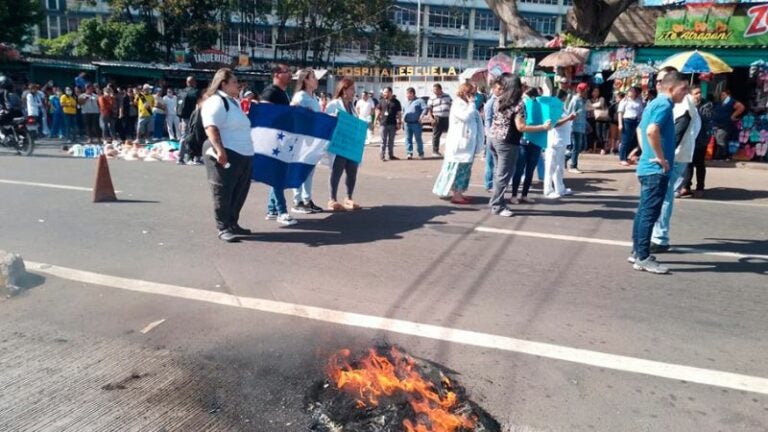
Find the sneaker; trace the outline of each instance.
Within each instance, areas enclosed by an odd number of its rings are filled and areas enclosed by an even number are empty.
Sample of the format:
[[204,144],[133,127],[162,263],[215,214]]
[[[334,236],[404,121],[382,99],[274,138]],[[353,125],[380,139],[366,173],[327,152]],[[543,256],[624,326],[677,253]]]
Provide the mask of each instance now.
[[675,194],[675,198],[684,198],[689,197],[693,195],[692,191],[686,188],[682,188],[677,192]]
[[566,188],[563,192],[562,196],[570,196],[574,194],[574,193],[571,188]]
[[[637,258],[635,252],[632,252],[630,256],[627,258],[627,262],[634,264],[637,260]],[[650,256],[646,259],[648,260],[652,260],[655,261],[656,259],[657,258],[653,255],[648,255]]]
[[630,163],[627,161],[620,161],[620,165],[623,166],[630,166]]
[[554,192],[552,192],[550,193],[545,195],[545,198],[548,199],[560,199],[561,197],[561,195]]
[[411,154],[407,154],[406,158],[407,160],[411,160],[413,159],[413,155]]
[[280,224],[289,226],[297,224],[297,220],[293,218],[290,214],[286,213],[284,213],[277,216],[276,221]]
[[393,155],[390,155],[389,158],[390,161],[395,160],[399,160],[401,159]]
[[438,151],[433,151],[432,154],[432,156],[440,158],[442,158],[442,154]]
[[298,202],[300,203],[295,203],[291,210],[296,213],[305,214],[310,214],[312,213],[311,209],[306,206],[303,202]]
[[517,199],[519,198],[512,196],[514,197],[510,197],[509,202],[511,204],[518,204],[521,202]]
[[249,229],[247,229],[240,226],[236,224],[230,230],[233,234],[238,235],[251,235],[254,233]]
[[669,273],[669,269],[666,267],[661,265],[656,261],[649,258],[643,261],[637,260],[633,265],[633,269],[639,271],[644,271],[655,274],[665,274]]
[[671,245],[664,245],[653,243],[651,243],[650,248],[650,252],[653,253],[665,253],[669,251],[671,247],[669,246]]
[[418,158],[421,160],[425,159],[425,155],[424,154],[420,154],[419,153]]
[[304,206],[309,209],[312,213],[322,213],[323,209],[315,204],[312,200],[308,200],[310,201],[304,203]]
[[569,168],[568,171],[569,173],[576,174],[582,174],[582,172],[576,168]]
[[519,203],[530,204],[534,204],[535,202],[535,200],[527,197],[522,197],[519,199]]
[[221,230],[218,234],[218,238],[226,242],[231,243],[238,242],[240,241],[236,235],[229,229]]
[[176,164],[179,165],[186,165],[186,162],[184,160],[180,159],[176,161]]
[[508,208],[504,207],[501,211],[494,213],[495,215],[503,217],[512,217],[514,216],[514,212]]
[[278,218],[278,214],[276,213],[270,212],[266,214],[265,219],[266,220],[275,220]]

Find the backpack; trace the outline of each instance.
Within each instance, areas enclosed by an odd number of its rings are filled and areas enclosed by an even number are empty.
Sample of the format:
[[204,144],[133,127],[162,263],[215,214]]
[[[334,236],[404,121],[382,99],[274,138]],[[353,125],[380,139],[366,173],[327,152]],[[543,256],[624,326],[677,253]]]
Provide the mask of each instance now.
[[[202,148],[203,143],[207,140],[207,137],[203,123],[201,112],[201,107],[196,107],[190,116],[189,123],[188,132],[184,138],[189,148]],[[226,113],[229,111],[229,104],[226,98],[220,95],[223,102]]]

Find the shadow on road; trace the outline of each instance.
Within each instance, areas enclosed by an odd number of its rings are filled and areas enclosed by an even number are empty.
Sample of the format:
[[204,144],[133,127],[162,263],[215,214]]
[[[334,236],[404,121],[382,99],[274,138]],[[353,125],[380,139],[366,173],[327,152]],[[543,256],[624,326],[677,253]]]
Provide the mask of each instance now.
[[748,201],[768,198],[768,190],[751,190],[738,188],[718,187],[716,188],[708,188],[705,192],[705,198],[709,200],[730,201]]
[[685,268],[671,268],[671,273],[744,273],[762,275],[768,275],[768,260],[762,258],[752,257],[747,258],[742,258],[737,261],[697,262],[677,261],[671,261],[663,260],[663,264],[673,266],[677,265],[686,266]]
[[768,255],[768,240],[764,239],[738,239],[716,238],[705,238],[704,241],[710,241],[710,243],[704,243],[692,245],[674,245],[675,247],[688,248],[696,248],[722,252],[730,252],[748,255],[754,254],[763,255]]
[[300,224],[280,230],[280,232],[257,233],[242,240],[249,241],[288,243],[303,243],[311,247],[367,243],[385,240],[401,239],[403,233],[421,228],[427,225],[444,225],[446,222],[433,222],[434,218],[448,215],[455,212],[470,211],[477,211],[476,209],[451,206],[378,206],[364,209],[360,211],[332,213],[322,219],[302,220]]

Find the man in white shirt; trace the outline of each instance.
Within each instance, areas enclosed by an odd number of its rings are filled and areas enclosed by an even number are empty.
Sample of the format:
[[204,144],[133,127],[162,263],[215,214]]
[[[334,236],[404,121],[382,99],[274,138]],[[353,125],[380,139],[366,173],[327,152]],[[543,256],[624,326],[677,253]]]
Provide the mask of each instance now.
[[179,128],[179,118],[177,114],[177,105],[178,99],[174,93],[173,89],[168,88],[166,95],[162,98],[166,108],[166,124],[170,141],[171,140],[176,140],[181,136]]
[[370,98],[370,94],[365,90],[362,95],[362,98],[358,100],[355,106],[356,116],[360,119],[364,121],[368,124],[368,128],[366,136],[366,144],[369,144],[372,138],[373,124],[372,117],[373,119],[373,114],[374,106],[373,102]]

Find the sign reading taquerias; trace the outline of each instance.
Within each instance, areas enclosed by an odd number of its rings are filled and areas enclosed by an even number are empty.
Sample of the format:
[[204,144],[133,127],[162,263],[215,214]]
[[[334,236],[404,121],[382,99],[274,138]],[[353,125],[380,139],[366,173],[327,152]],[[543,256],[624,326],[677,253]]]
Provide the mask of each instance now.
[[400,77],[417,76],[440,77],[458,76],[460,73],[460,69],[455,67],[429,66],[398,66],[390,68],[368,67],[356,67],[338,67],[335,72],[335,76],[362,77],[376,77],[383,78]]

